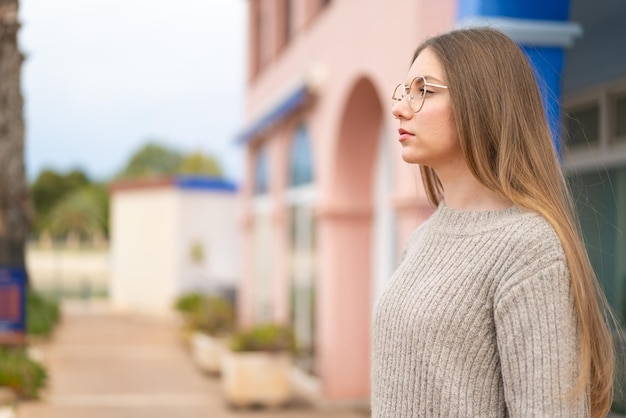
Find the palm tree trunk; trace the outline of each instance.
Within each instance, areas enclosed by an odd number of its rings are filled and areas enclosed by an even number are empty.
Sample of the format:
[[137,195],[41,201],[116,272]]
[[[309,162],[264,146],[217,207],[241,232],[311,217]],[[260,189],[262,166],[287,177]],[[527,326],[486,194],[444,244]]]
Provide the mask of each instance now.
[[24,162],[24,136],[23,99],[21,91],[21,67],[24,58],[18,47],[17,35],[20,25],[18,21],[18,0],[0,0],[0,266],[25,269],[25,244],[28,237],[32,215]]

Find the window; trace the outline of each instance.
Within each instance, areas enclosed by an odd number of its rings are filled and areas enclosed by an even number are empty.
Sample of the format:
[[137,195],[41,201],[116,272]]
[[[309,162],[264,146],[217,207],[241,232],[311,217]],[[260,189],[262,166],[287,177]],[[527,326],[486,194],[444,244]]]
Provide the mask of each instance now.
[[[626,264],[625,260],[626,248],[626,169],[626,94],[623,87],[625,79],[610,86],[592,86],[595,97],[580,97],[579,100],[587,100],[587,106],[576,106],[569,109],[571,118],[565,119],[571,144],[582,144],[594,142],[600,146],[578,148],[564,155],[564,167],[568,173],[568,180],[576,206],[584,241],[590,260],[604,292],[621,325],[621,330],[615,330],[615,336],[622,335],[618,350],[626,351]],[[623,363],[617,367],[616,383],[619,388],[620,382],[626,382],[626,368]],[[616,392],[615,406],[622,407],[626,404],[626,391]]]
[[615,124],[614,129],[616,138],[615,139],[619,141],[626,141],[626,96],[621,96],[623,97],[618,97],[615,101]]
[[[581,226],[584,242],[592,265],[607,299],[613,310],[622,330],[615,330],[614,336],[622,335],[615,341],[621,341],[617,348],[620,353],[626,351],[626,264],[623,259],[626,252],[626,212],[625,208],[626,198],[626,165],[613,169],[604,169],[571,175],[568,179],[574,197]],[[616,383],[626,382],[626,368],[623,363],[617,366]],[[617,391],[615,405],[625,405],[626,393],[622,391]]]
[[624,263],[624,256],[626,249],[626,236],[623,232],[626,227],[626,211],[623,206],[626,201],[626,166],[608,170],[604,169],[585,173],[579,173],[568,176],[568,180],[576,205],[585,244],[592,264],[604,291],[621,324],[626,324],[626,263]]
[[583,145],[599,143],[599,106],[595,103],[585,107],[576,109],[568,113],[566,117],[566,133],[565,137],[567,146],[571,147],[575,147]]
[[250,0],[249,22],[250,68],[249,76],[252,81],[262,70],[265,65],[272,59],[274,45],[272,43],[275,34],[271,28],[273,10],[268,7],[270,3],[265,2],[258,0]]
[[265,148],[262,148],[257,151],[256,165],[255,168],[254,189],[254,193],[257,195],[266,194],[269,190],[269,172],[267,152],[266,152]]
[[290,163],[290,186],[299,186],[313,182],[313,168],[309,143],[309,137],[307,129],[302,124],[296,131],[291,148]]
[[272,261],[274,256],[273,249],[273,237],[272,204],[269,194],[269,153],[266,144],[262,144],[256,150],[256,157],[254,171],[254,195],[253,259],[253,293],[255,321],[259,323],[270,322],[273,316],[273,270]]
[[291,284],[290,295],[290,318],[294,330],[298,348],[298,352],[295,358],[296,366],[308,373],[315,374],[315,349],[314,345],[316,328],[315,318],[316,314],[316,298],[315,279],[316,275],[315,260],[316,243],[315,232],[316,228],[312,202],[300,195],[293,201],[290,210],[290,250],[291,254],[290,267]]
[[249,76],[251,80],[259,72],[261,64],[261,42],[262,18],[259,1],[250,1],[250,8],[249,23],[250,29],[249,33],[250,59]]
[[285,45],[288,44],[291,38],[293,29],[292,16],[292,0],[284,0],[283,32],[284,41]]
[[316,328],[315,323],[315,314],[316,296],[315,287],[316,269],[315,265],[316,253],[316,248],[314,208],[315,197],[313,185],[313,166],[310,147],[309,135],[305,126],[301,124],[295,131],[291,145],[289,165],[289,188],[287,195],[290,208],[290,220],[289,237],[291,258],[290,267],[291,284],[290,297],[290,308],[291,318],[299,350],[295,359],[296,366],[308,373],[315,374],[315,349],[314,344]]
[[254,297],[254,307],[255,321],[258,323],[268,323],[272,321],[274,308],[273,297],[273,269],[272,264],[274,255],[273,250],[273,227],[271,212],[271,208],[263,202],[257,205],[254,223],[254,283],[253,287]]

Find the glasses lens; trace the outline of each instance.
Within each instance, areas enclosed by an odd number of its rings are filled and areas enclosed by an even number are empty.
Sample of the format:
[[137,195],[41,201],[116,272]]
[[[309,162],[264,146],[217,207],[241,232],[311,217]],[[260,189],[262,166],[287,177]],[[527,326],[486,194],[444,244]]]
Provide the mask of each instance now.
[[399,83],[394,90],[392,97],[392,107],[396,105],[399,102],[405,97],[405,89],[404,85],[400,84]]
[[416,77],[412,82],[410,86],[409,93],[409,102],[413,111],[417,113],[421,110],[425,99],[425,92],[424,88],[425,80],[421,77]]

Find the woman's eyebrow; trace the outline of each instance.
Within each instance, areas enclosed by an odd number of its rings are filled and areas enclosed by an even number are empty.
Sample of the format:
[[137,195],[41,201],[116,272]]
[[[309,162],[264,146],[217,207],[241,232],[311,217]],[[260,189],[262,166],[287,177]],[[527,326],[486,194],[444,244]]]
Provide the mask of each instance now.
[[443,84],[443,82],[439,79],[431,75],[424,75],[423,77],[425,78],[427,82],[431,81],[436,83]]

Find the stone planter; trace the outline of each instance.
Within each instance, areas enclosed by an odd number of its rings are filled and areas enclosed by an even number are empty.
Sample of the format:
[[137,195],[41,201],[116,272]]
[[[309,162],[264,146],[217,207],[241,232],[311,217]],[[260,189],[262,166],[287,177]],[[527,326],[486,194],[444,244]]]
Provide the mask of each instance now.
[[223,353],[225,352],[227,338],[223,337],[214,337],[196,330],[191,336],[191,350],[193,359],[198,368],[204,372],[212,374],[219,374],[221,370]]
[[226,349],[223,357],[222,366],[222,382],[227,402],[233,406],[241,406],[262,405],[268,407],[278,407],[287,403],[291,395],[290,377],[292,365],[291,356],[286,352],[234,352]]
[[7,388],[0,387],[0,418],[17,418],[17,398],[13,391]]

